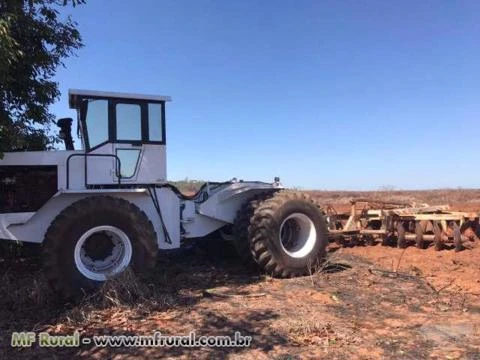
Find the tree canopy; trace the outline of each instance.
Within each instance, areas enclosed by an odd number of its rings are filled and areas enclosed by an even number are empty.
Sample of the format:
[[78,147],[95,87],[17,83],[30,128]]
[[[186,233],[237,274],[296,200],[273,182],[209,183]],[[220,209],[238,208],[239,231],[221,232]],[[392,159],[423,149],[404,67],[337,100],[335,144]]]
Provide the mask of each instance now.
[[54,123],[54,115],[49,112],[49,106],[57,100],[60,94],[57,84],[53,79],[58,67],[64,65],[63,60],[72,55],[83,45],[76,23],[69,17],[62,18],[59,12],[61,6],[83,4],[86,0],[0,0],[0,153],[8,151],[31,150],[44,150],[50,148],[58,141],[57,137],[49,133],[50,126]]

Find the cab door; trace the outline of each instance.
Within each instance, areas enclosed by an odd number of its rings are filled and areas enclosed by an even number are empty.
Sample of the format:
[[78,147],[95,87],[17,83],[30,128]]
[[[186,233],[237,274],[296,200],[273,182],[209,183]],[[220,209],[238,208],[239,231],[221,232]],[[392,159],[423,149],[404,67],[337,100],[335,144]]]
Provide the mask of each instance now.
[[[76,157],[71,159],[70,167],[75,168],[84,169],[84,181],[82,176],[72,176],[70,173],[70,182],[85,182],[85,185],[102,185],[117,184],[118,180],[115,169],[115,164],[113,152],[113,147],[109,137],[110,120],[109,107],[110,107],[108,99],[84,99],[81,108],[82,140],[86,149],[85,157]],[[81,163],[85,164],[82,167]]]
[[143,144],[147,135],[144,127],[146,112],[144,103],[125,100],[116,100],[111,102],[111,109],[113,124],[111,131],[113,140],[113,154],[117,156],[120,163],[120,170],[118,167],[118,162],[115,158],[115,166],[116,172],[112,174],[115,181],[120,174],[122,184],[123,183],[135,182],[137,179],[141,160],[143,153]]

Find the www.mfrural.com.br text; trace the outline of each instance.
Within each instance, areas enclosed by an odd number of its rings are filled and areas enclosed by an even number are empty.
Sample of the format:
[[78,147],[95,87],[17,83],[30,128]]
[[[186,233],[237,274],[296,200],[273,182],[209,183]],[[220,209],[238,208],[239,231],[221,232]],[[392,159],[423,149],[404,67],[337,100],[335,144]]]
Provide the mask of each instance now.
[[198,335],[193,331],[186,335],[164,335],[159,330],[150,335],[112,335],[82,336],[77,330],[73,334],[67,335],[54,335],[47,332],[13,332],[11,338],[11,347],[30,347],[36,344],[41,347],[76,347],[85,346],[108,347],[249,347],[252,340],[252,336],[243,336],[240,332],[236,332],[231,336],[212,336]]

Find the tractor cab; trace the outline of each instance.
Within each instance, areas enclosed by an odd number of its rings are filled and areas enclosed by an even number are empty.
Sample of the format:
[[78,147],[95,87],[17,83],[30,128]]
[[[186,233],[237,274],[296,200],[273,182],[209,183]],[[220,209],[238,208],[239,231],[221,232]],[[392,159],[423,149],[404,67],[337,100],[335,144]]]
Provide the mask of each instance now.
[[[167,96],[156,96],[82,90],[69,90],[69,107],[77,110],[78,133],[82,143],[82,154],[77,153],[71,156],[76,157],[83,156],[87,168],[85,176],[85,185],[106,185],[120,183],[126,184],[130,183],[145,184],[165,182],[166,176],[166,158],[165,103],[172,100]],[[73,163],[77,159],[68,159]]]

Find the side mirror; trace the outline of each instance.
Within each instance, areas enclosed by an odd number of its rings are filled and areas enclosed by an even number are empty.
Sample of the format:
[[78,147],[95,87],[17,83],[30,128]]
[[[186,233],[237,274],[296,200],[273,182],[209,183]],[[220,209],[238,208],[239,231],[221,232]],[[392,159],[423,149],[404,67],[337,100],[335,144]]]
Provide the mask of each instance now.
[[66,150],[74,150],[73,141],[72,135],[71,134],[73,118],[61,118],[56,123],[60,130],[59,134],[61,139],[64,141]]

